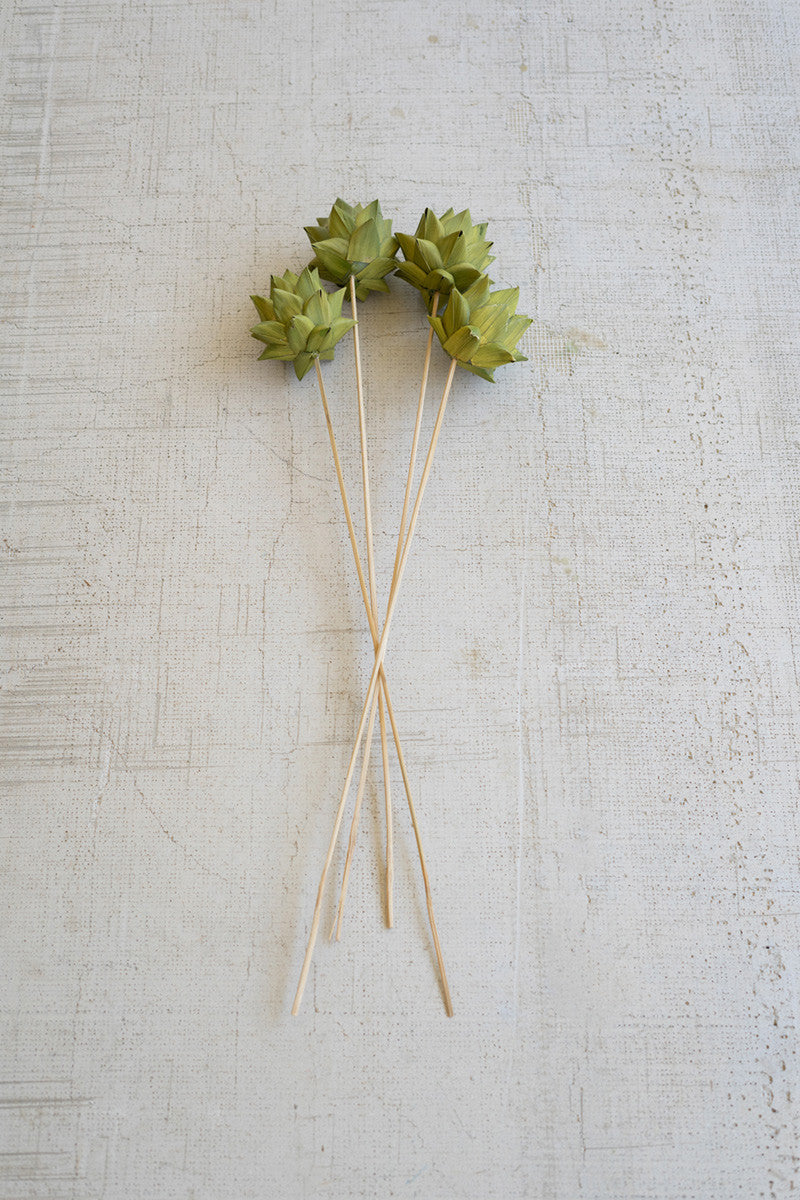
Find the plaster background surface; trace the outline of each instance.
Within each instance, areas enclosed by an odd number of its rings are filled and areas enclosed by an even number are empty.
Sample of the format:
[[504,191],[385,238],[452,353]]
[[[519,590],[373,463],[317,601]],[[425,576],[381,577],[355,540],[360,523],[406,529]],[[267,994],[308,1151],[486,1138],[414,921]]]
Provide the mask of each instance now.
[[[660,1200],[788,1197],[798,1186],[798,505],[798,5],[774,0],[540,1],[212,0],[2,0],[2,573],[0,881],[0,1197],[4,1200],[373,1200]],[[382,928],[377,776],[370,785],[342,943],[320,942],[300,1018],[289,1017],[332,817],[368,673],[368,640],[314,383],[257,361],[248,293],[308,257],[303,228],[339,195],[380,200],[401,229],[413,228],[423,205],[464,207],[491,221],[498,281],[521,284],[530,363],[499,373],[496,387],[458,374],[386,658],[417,801],[457,1016],[444,1017],[411,835],[397,776],[397,928]],[[399,288],[362,309],[379,574],[385,597],[426,332],[414,295]],[[359,465],[350,356],[342,352],[326,375],[355,511]],[[447,366],[439,355],[430,382],[434,398]]]

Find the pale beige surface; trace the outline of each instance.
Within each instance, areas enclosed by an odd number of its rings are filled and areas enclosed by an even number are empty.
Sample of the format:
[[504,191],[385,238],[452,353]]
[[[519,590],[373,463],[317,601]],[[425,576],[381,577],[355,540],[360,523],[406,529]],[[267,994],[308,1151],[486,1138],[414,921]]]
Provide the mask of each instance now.
[[[3,0],[3,148],[2,801],[0,808],[0,1195],[3,1200],[229,1200],[414,1197],[424,1200],[715,1200],[793,1195],[798,1173],[797,523],[798,499],[797,5],[785,3],[466,3]],[[417,794],[456,1016],[444,1017],[407,817],[398,804],[396,930],[382,929],[378,879],[382,857],[373,781],[341,945],[320,944],[300,1018],[288,1017],[327,838],[368,671],[369,645],[314,386],[255,359],[248,292],[307,254],[302,228],[336,196],[381,201],[407,230],[425,203],[465,205],[492,222],[499,281],[521,284],[531,363],[500,372],[496,388],[459,374],[386,659]],[[414,296],[400,289],[365,306],[362,322],[380,586],[388,577],[425,334]],[[344,354],[326,374],[356,509],[358,448],[351,364]]]

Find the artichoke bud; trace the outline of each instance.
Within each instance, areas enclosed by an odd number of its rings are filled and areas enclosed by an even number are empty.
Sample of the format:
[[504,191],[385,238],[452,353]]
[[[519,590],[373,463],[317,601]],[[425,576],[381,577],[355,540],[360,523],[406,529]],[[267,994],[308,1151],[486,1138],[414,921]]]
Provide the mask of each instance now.
[[322,289],[318,271],[305,268],[299,276],[287,270],[284,275],[271,277],[269,298],[251,296],[259,317],[259,323],[251,328],[251,335],[267,347],[258,358],[292,362],[298,379],[302,379],[318,357],[329,360],[333,358],[335,345],[357,322],[341,317],[344,288],[332,294]]
[[492,243],[485,239],[487,223],[473,224],[468,209],[456,214],[451,207],[439,218],[427,207],[413,235],[396,234],[405,259],[397,268],[397,274],[422,293],[430,311],[433,295],[438,292],[442,297],[449,295],[454,288],[464,293],[481,277],[494,258],[488,254]]
[[515,312],[519,297],[519,288],[490,291],[490,280],[483,274],[463,293],[454,287],[450,291],[447,306],[442,316],[428,318],[446,352],[467,370],[494,383],[494,369],[511,362],[528,361],[516,348],[517,344],[532,320]]
[[383,218],[378,199],[365,206],[348,204],[337,198],[328,217],[319,218],[316,226],[304,227],[315,253],[310,266],[318,270],[322,278],[340,286],[348,286],[351,276],[355,281],[357,298],[363,301],[370,291],[389,291],[385,276],[395,270],[398,243],[391,230],[392,221]]

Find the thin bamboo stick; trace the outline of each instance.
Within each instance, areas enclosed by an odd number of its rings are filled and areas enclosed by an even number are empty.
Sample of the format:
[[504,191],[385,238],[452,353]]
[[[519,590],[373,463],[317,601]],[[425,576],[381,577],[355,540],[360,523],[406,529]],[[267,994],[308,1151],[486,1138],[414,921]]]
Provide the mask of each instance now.
[[[375,571],[373,529],[372,520],[363,385],[358,322],[353,331],[361,458],[370,606],[376,625],[378,620],[376,576]],[[386,918],[389,928],[393,926],[392,880],[393,876],[393,829],[391,785],[383,691],[381,686],[378,691],[378,706],[383,774],[386,823]],[[361,806],[357,794],[340,900],[336,929],[337,941],[341,935],[341,924],[348,879],[356,837]],[[354,319],[358,320],[355,278],[351,274],[349,284],[351,311]],[[363,760],[367,762],[371,742],[369,736]],[[360,780],[359,789],[362,799],[364,790]]]
[[358,754],[385,654],[393,616],[422,500],[429,476],[445,410],[458,360],[452,359],[431,439],[395,580],[395,584],[389,599],[383,630],[376,652],[375,661],[358,727],[338,808],[333,832],[318,891],[309,939],[291,1014],[296,1015],[304,993],[319,925],[323,892],[339,829]]
[[407,798],[419,856],[429,920],[443,991],[446,1013],[449,1018],[453,1016],[453,1007],[433,909],[432,895],[415,808],[412,797],[410,785],[403,755],[394,720],[393,709],[386,703],[397,752],[398,760]]
[[[429,372],[434,332],[433,326],[430,326],[424,363],[411,449],[410,460],[399,530],[390,591],[394,585],[402,549],[412,488]],[[433,295],[431,316],[436,317],[439,299],[439,291]]]
[[356,843],[360,814],[366,783],[375,720],[381,690],[377,687],[372,703],[362,758],[362,766],[357,789],[356,798],[352,820],[336,918],[330,935],[340,941],[343,910],[347,892],[350,872]]

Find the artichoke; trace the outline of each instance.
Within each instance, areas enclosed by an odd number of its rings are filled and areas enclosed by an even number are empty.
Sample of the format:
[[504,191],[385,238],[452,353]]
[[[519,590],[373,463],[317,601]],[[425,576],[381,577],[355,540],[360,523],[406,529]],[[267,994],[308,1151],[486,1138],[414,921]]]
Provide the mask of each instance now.
[[316,226],[304,227],[316,255],[309,265],[319,270],[321,277],[340,286],[348,285],[351,277],[355,280],[357,298],[363,301],[371,290],[389,292],[385,277],[396,268],[397,239],[391,233],[391,220],[383,218],[378,199],[365,206],[359,204],[352,206],[337,198],[328,217],[319,218]]
[[269,300],[257,295],[251,296],[261,321],[250,329],[251,335],[267,346],[258,359],[274,359],[293,363],[297,379],[302,379],[317,357],[328,360],[333,358],[335,345],[357,322],[341,316],[344,288],[332,294],[322,289],[318,272],[306,267],[299,276],[287,270],[283,276],[271,276]]
[[520,292],[518,288],[490,292],[490,280],[483,274],[464,294],[453,286],[443,317],[428,317],[446,352],[467,370],[494,383],[493,371],[498,367],[511,362],[528,361],[515,348],[520,338],[531,323],[531,318],[515,314]]
[[397,274],[424,294],[429,308],[433,294],[448,295],[454,287],[463,293],[483,274],[486,268],[494,259],[488,252],[492,244],[485,239],[487,223],[473,225],[468,209],[455,215],[451,207],[439,218],[427,207],[413,236],[400,233],[396,235],[406,261],[399,264]]

